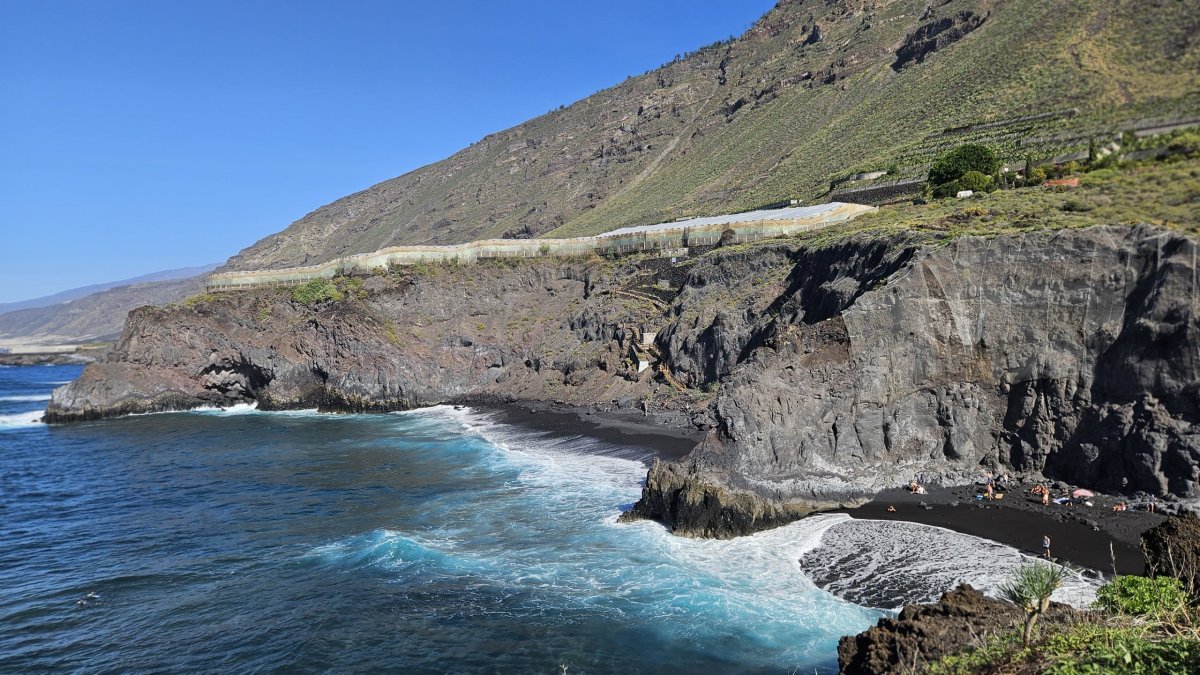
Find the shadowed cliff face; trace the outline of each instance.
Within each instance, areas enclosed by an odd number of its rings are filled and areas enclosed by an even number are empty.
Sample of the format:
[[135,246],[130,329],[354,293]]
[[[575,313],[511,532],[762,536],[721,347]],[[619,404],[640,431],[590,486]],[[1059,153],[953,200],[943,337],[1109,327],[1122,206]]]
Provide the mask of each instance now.
[[[1152,228],[1095,228],[1087,230],[990,238],[959,238],[939,248],[925,248],[891,276],[836,276],[820,285],[802,284],[758,350],[726,379],[713,408],[718,428],[681,466],[661,465],[653,468],[643,498],[629,516],[661,519],[681,534],[724,537],[760,528],[803,509],[854,504],[878,489],[899,486],[921,471],[951,482],[977,478],[982,466],[1036,473],[1108,490],[1143,490],[1157,494],[1194,495],[1200,455],[1195,392],[1197,386],[1196,243]],[[835,314],[813,309],[828,299],[814,288],[841,287],[849,299],[870,280],[876,284]],[[757,495],[752,513],[730,494]],[[798,277],[820,277],[822,266],[795,269]]]
[[[675,266],[663,260],[550,262],[443,268],[432,274],[370,277],[363,296],[313,307],[296,303],[287,289],[232,293],[189,306],[134,311],[115,353],[54,394],[46,417],[52,421],[250,401],[266,408],[319,407],[330,410],[384,411],[444,402],[499,398],[557,401],[572,405],[643,410],[655,421],[710,429],[709,437],[681,464],[658,464],[651,470],[644,496],[629,516],[659,519],[687,536],[730,536],[786,522],[814,509],[860,502],[878,489],[904,484],[919,471],[951,481],[973,479],[984,466],[1046,475],[1104,489],[1128,489],[1183,496],[1194,491],[1200,458],[1195,241],[1154,228],[1106,227],[939,241],[855,237],[819,247],[779,244],[716,252]],[[652,369],[636,373],[640,330],[658,332],[652,352],[683,391]]]
[[657,311],[651,304],[612,292],[614,288],[654,278],[654,271],[600,261],[567,265],[537,262],[511,267],[488,265],[424,269],[416,273],[367,277],[360,288],[347,287],[345,300],[308,305],[295,301],[289,288],[221,294],[171,308],[143,308],[132,313],[117,348],[107,360],[91,365],[78,381],[55,392],[46,419],[59,422],[137,412],[256,402],[261,409],[317,408],[334,411],[391,411],[472,397],[492,397],[555,400],[577,404],[618,400],[628,408],[659,388],[648,372],[641,378],[629,356],[636,330]]

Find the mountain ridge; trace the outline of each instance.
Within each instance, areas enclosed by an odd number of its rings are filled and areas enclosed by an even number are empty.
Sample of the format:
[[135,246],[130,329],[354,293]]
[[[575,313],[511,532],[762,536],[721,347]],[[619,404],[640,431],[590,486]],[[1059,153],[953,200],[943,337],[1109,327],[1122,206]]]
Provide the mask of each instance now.
[[[882,168],[896,163],[905,174],[919,174],[934,151],[949,143],[938,136],[945,128],[1071,108],[1081,114],[1029,128],[1021,138],[1004,140],[1008,157],[1087,145],[1086,135],[1110,135],[1131,121],[1200,113],[1197,46],[1200,22],[1178,3],[951,0],[932,4],[909,0],[826,2],[794,0],[779,3],[739,38],[714,44],[554,111],[488,136],[447,158],[325,205],[229,259],[222,270],[262,269],[310,264],[395,245],[455,243],[489,237],[576,236],[688,215],[707,215],[750,208],[789,197],[818,198],[834,176],[859,168]],[[1023,148],[1019,144],[1040,134],[1051,140]]]

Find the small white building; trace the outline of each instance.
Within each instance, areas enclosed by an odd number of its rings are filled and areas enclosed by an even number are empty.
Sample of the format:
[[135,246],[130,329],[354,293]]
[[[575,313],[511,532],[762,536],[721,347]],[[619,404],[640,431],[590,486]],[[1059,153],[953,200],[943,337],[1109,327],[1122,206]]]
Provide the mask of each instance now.
[[962,190],[957,192],[956,198],[961,199],[968,198],[974,195],[973,190]]

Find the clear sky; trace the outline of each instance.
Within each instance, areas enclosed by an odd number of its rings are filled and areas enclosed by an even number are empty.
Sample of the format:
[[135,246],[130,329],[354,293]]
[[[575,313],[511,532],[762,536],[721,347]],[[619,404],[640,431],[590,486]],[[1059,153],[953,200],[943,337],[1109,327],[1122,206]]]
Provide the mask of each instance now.
[[515,0],[503,2],[329,1],[0,0],[0,302],[25,299],[74,287],[174,268],[220,261],[325,203],[447,156],[477,139],[661,65],[675,55],[745,31],[775,0]]

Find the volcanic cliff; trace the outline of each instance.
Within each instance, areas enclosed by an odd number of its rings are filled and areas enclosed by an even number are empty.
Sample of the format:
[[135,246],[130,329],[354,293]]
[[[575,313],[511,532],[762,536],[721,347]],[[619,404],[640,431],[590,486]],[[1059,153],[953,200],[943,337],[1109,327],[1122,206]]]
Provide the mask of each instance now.
[[[661,423],[708,428],[708,436],[681,464],[656,464],[631,517],[655,518],[688,536],[731,536],[784,522],[817,508],[856,503],[921,471],[951,482],[974,476],[982,466],[1048,476],[1109,490],[1142,490],[1159,495],[1192,496],[1200,470],[1196,240],[1151,226],[1026,231],[989,236],[949,236],[927,231],[893,234],[845,225],[842,232],[715,251],[673,263],[662,258],[547,260],[410,270],[340,281],[342,299],[305,304],[289,289],[263,289],[200,297],[179,306],[135,310],[114,353],[53,394],[46,420],[56,422],[129,413],[253,401],[265,408],[320,407],[327,410],[384,411],[451,401],[534,399],[595,408],[639,410]],[[641,337],[653,332],[653,345],[641,348]],[[638,372],[639,358],[656,366]]]

